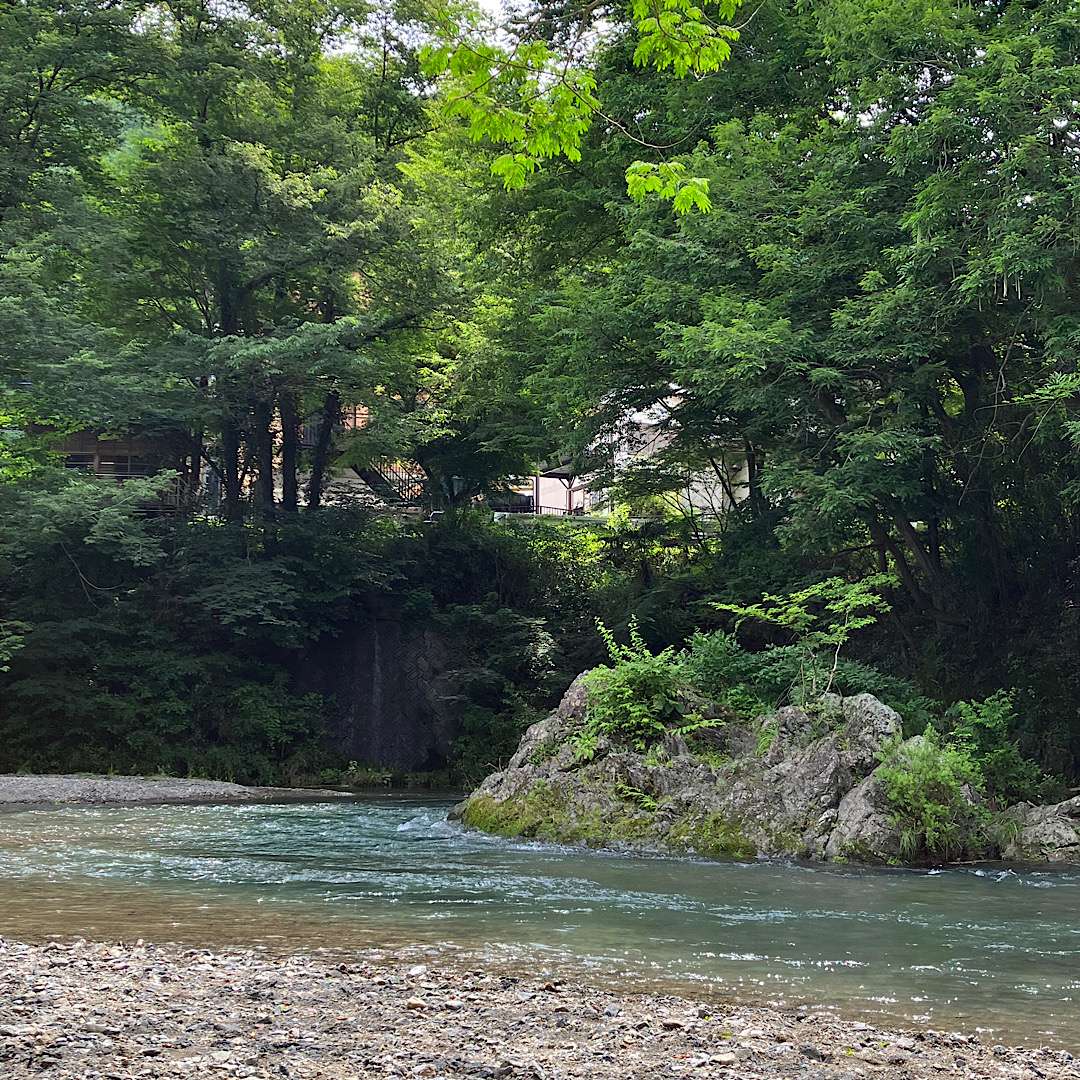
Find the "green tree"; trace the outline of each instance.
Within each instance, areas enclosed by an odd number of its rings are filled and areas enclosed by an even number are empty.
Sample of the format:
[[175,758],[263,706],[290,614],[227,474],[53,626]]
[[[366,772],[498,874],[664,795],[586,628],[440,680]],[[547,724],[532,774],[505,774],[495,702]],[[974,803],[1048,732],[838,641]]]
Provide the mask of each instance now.
[[[636,492],[672,490],[690,472],[720,472],[728,455],[747,467],[720,557],[746,563],[748,542],[777,553],[785,592],[840,571],[846,577],[888,570],[902,583],[889,631],[903,644],[898,657],[930,678],[935,690],[967,696],[999,686],[1007,653],[1023,648],[1006,677],[1029,687],[1025,700],[1075,700],[1078,688],[1050,657],[1073,648],[1071,602],[1046,582],[1069,580],[1077,548],[1074,368],[1076,14],[1068,2],[979,8],[912,0],[873,4],[773,4],[744,29],[730,61],[719,73],[692,83],[632,69],[632,43],[612,42],[603,62],[610,74],[601,81],[609,112],[635,111],[652,142],[697,146],[683,154],[688,173],[708,179],[711,212],[673,218],[666,206],[610,203],[607,162],[634,164],[633,141],[613,132],[585,143],[578,172],[592,181],[591,210],[616,235],[546,275],[543,288],[524,298],[518,322],[531,328],[523,343],[528,382],[550,404],[553,425],[572,421],[566,443],[600,467],[628,416],[648,408],[661,416],[664,446],[636,478]],[[590,182],[553,169],[545,183],[553,200],[561,185],[587,204]]]

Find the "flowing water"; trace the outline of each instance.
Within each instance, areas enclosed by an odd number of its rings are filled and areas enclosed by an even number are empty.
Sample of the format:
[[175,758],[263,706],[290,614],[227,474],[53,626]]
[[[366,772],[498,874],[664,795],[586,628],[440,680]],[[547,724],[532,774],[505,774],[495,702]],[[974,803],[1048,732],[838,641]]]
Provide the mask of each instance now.
[[690,990],[696,994],[830,1009],[852,1016],[980,1031],[995,1039],[1080,1048],[1080,870],[975,868],[925,873],[763,862],[742,863],[635,857],[509,842],[464,831],[446,822],[447,801],[389,797],[347,803],[34,810],[0,815],[0,933],[35,940],[51,935],[284,948],[380,951],[422,957],[436,952],[447,962],[591,979],[629,989]]

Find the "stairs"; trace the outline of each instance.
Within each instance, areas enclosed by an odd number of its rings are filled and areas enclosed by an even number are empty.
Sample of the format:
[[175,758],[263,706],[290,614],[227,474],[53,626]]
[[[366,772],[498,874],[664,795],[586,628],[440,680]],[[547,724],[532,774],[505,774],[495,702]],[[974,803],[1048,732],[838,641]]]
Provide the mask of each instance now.
[[426,477],[418,467],[410,463],[385,460],[371,463],[365,466],[353,466],[353,471],[387,507],[401,509],[423,507],[427,501]]

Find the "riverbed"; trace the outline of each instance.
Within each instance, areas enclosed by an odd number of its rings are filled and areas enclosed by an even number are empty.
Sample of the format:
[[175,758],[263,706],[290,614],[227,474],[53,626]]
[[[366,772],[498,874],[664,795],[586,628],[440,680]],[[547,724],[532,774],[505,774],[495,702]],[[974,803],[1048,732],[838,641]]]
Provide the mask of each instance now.
[[0,938],[0,1075],[9,1080],[175,1080],[179,1077],[248,1080],[693,1080],[942,1080],[1076,1080],[1076,1060],[1070,1052],[1046,1047],[1019,1049],[985,1043],[971,1035],[926,1031],[905,1032],[831,1017],[817,1010],[786,1011],[645,992],[639,985],[608,992],[586,983],[497,975],[485,967],[471,970],[421,963],[332,962],[300,953],[272,957],[249,949],[214,952],[148,944],[112,945],[79,941],[33,945]]
[[589,982],[593,985],[821,1010],[876,1023],[977,1032],[986,1040],[1077,1049],[1080,1040],[1080,870],[973,867],[937,872],[650,858],[510,842],[465,831],[446,821],[447,800],[385,797],[345,803],[70,808],[23,811],[0,816],[0,934],[33,942],[53,937],[179,943],[217,948],[256,947],[272,953],[324,950],[333,955],[357,955]]

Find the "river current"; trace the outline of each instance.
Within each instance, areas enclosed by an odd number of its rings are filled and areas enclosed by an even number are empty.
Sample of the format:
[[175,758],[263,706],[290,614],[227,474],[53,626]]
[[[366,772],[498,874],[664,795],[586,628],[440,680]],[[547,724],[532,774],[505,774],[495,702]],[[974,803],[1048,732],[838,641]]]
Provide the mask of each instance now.
[[986,1038],[1080,1048],[1080,869],[961,868],[938,872],[636,857],[506,841],[469,832],[447,822],[445,800],[385,797],[346,803],[33,810],[0,815],[0,933],[35,941],[54,936],[351,952],[356,950],[584,979],[632,990],[670,990],[834,1011],[859,1018],[983,1032]]

